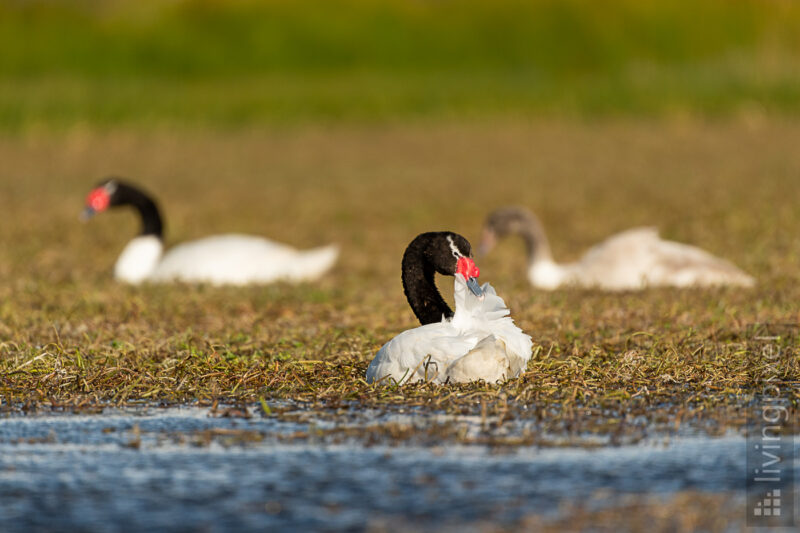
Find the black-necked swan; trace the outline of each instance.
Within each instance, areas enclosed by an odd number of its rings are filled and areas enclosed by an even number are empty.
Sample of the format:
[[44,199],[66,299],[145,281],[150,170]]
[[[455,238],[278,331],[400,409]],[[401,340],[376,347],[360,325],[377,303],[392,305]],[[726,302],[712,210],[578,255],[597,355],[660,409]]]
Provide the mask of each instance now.
[[131,206],[138,210],[142,223],[141,234],[132,239],[121,253],[114,267],[114,278],[128,283],[181,281],[208,283],[218,285],[238,285],[279,281],[303,281],[317,279],[332,267],[338,257],[338,247],[334,245],[303,251],[259,237],[234,234],[213,236],[177,245],[164,254],[162,241],[163,225],[159,209],[151,197],[135,186],[116,178],[106,178],[88,194],[82,218],[87,219],[98,213],[114,207]]
[[[515,325],[503,300],[487,282],[481,287],[477,281],[479,271],[471,257],[471,245],[465,238],[453,232],[429,232],[417,236],[407,247],[402,260],[402,282],[407,301],[422,326],[400,333],[381,348],[367,369],[366,378],[369,383],[393,380],[398,383],[423,380],[438,383],[450,383],[482,380],[492,383],[515,377],[524,370],[531,356],[532,340]],[[450,309],[435,285],[435,272],[455,277],[455,313]]]
[[524,240],[528,255],[528,278],[535,287],[547,290],[565,286],[573,286],[611,290],[633,290],[658,286],[685,287],[729,285],[747,287],[754,286],[754,279],[729,262],[693,246],[661,239],[656,229],[649,227],[634,228],[614,235],[591,248],[576,263],[558,264],[553,259],[549,244],[542,225],[536,216],[527,209],[519,207],[506,207],[495,210],[486,219],[479,251],[482,255],[492,249],[497,241],[508,235],[520,235]]

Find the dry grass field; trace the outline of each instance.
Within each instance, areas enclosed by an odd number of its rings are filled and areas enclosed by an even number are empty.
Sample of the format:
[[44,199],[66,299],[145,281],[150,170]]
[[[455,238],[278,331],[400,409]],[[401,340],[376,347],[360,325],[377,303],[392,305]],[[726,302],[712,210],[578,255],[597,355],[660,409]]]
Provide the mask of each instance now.
[[[713,431],[744,424],[741,408],[754,392],[754,365],[745,349],[747,325],[755,322],[798,323],[800,260],[799,125],[755,115],[714,122],[679,118],[668,120],[407,122],[390,126],[348,124],[235,132],[96,130],[73,129],[68,133],[37,133],[0,139],[4,175],[0,185],[0,280],[0,409],[84,408],[138,401],[259,402],[271,413],[270,402],[281,398],[307,402],[309,407],[416,406],[423,409],[538,417],[550,430],[624,432],[626,419],[645,412],[653,423],[676,425],[690,419]],[[421,231],[451,229],[477,242],[482,218],[491,208],[516,203],[535,209],[547,227],[557,260],[568,260],[611,233],[638,225],[657,225],[666,237],[696,245],[731,260],[759,279],[755,289],[660,290],[615,294],[581,290],[537,291],[526,285],[521,242],[508,241],[479,263],[482,281],[490,281],[506,300],[517,323],[534,338],[535,353],[526,374],[503,385],[371,387],[362,380],[367,364],[384,341],[416,324],[400,287],[400,258],[408,241]],[[341,261],[319,284],[234,288],[198,286],[122,286],[111,279],[112,262],[139,225],[133,213],[113,211],[82,225],[77,218],[87,191],[102,176],[120,172],[155,192],[166,215],[168,244],[214,233],[237,232],[260,234],[304,248],[335,241],[342,246]],[[797,401],[800,366],[794,359],[782,361],[781,374]]]

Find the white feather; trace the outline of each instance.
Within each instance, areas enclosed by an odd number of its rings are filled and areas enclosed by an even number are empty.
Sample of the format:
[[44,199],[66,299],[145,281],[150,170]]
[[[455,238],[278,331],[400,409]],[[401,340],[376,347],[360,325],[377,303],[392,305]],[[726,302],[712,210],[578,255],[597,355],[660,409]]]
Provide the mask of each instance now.
[[524,370],[531,356],[532,344],[531,338],[520,330],[509,316],[510,312],[503,301],[488,283],[483,284],[484,298],[477,298],[468,288],[462,275],[456,273],[454,294],[456,307],[453,319],[444,319],[438,323],[428,324],[403,332],[388,342],[380,349],[367,370],[367,381],[371,383],[387,378],[399,382],[424,380],[438,383],[453,382],[467,382],[482,379],[488,382],[496,382],[515,377]]

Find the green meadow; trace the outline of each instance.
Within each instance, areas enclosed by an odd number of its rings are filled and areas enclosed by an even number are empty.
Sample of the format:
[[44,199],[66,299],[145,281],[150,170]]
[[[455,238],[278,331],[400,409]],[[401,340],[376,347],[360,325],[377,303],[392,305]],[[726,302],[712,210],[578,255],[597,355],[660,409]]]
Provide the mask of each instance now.
[[482,2],[381,0],[228,2],[207,0],[137,2],[122,0],[111,2],[1,2],[0,13],[0,129],[67,128],[77,123],[103,127],[147,124],[229,127],[323,121],[362,121],[499,116],[654,116],[694,114],[714,116],[752,112],[796,113],[800,105],[800,8],[793,2],[742,0],[665,1],[505,0]]

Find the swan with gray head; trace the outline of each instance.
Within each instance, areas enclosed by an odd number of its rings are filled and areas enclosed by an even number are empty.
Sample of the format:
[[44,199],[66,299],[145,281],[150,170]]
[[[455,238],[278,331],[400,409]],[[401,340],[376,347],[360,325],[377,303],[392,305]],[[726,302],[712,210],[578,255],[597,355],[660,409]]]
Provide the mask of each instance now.
[[635,228],[616,234],[588,250],[576,263],[561,264],[554,261],[546,234],[539,219],[527,209],[519,207],[506,207],[495,210],[487,218],[483,228],[480,254],[488,253],[500,239],[513,234],[522,237],[528,252],[528,278],[535,287],[548,290],[566,286],[574,286],[607,290],[634,290],[658,286],[685,287],[727,285],[751,288],[755,282],[753,278],[729,262],[694,246],[661,239],[656,228],[646,227]]

